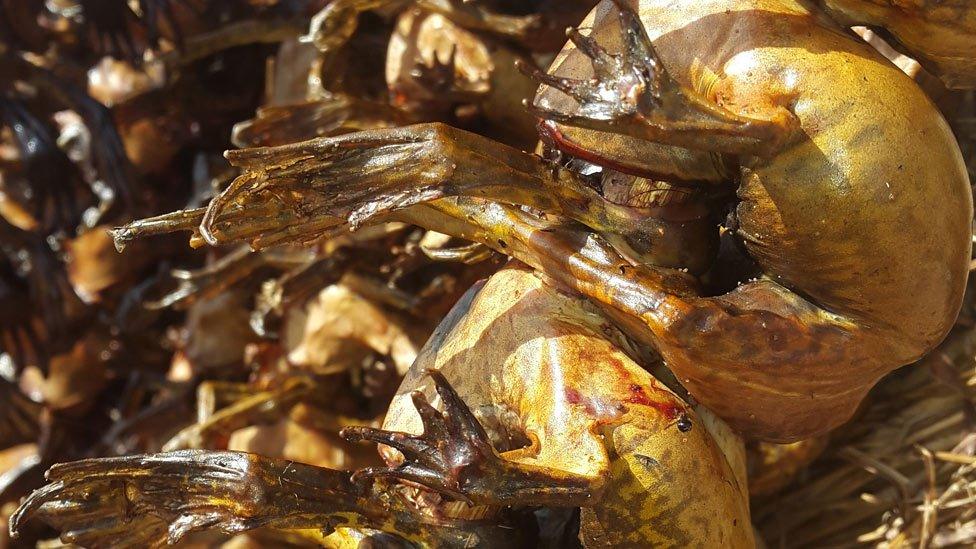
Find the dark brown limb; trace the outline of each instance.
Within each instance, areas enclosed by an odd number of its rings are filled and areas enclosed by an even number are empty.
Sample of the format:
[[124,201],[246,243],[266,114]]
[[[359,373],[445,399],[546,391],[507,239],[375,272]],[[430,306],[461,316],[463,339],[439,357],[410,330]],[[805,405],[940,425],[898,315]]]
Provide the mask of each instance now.
[[175,543],[191,532],[209,530],[232,534],[260,527],[283,530],[311,530],[321,532],[323,538],[336,527],[373,528],[397,534],[413,542],[459,548],[468,543],[484,543],[499,532],[479,523],[439,523],[432,519],[427,521],[373,495],[371,486],[352,482],[344,472],[238,452],[181,451],[177,452],[84,460],[52,466],[47,475],[49,484],[31,494],[11,517],[10,528],[13,535],[28,521],[37,517],[62,532],[61,540],[89,547],[156,546]]
[[340,434],[349,441],[367,440],[392,447],[401,452],[405,459],[400,465],[390,468],[370,468],[357,471],[355,478],[392,478],[418,484],[469,503],[490,505],[519,506],[533,505],[576,506],[589,504],[594,496],[592,479],[560,471],[513,462],[505,459],[494,450],[485,431],[471,411],[439,371],[429,370],[429,374],[433,380],[444,409],[443,413],[433,407],[421,391],[412,393],[413,402],[423,422],[424,434],[415,435],[365,427],[348,427]]
[[[302,39],[314,44],[323,54],[334,54],[345,45],[355,32],[358,26],[358,16],[363,13],[383,8],[392,9],[408,6],[411,2],[407,0],[337,0],[330,3],[312,18],[308,34]],[[511,16],[493,12],[478,3],[459,0],[416,0],[417,6],[442,15],[459,26],[467,29],[480,31],[518,40],[530,39],[533,30],[539,27],[540,21],[538,16]]]
[[270,337],[276,331],[275,320],[280,319],[284,312],[294,306],[302,304],[323,288],[339,281],[345,275],[351,257],[342,250],[338,250],[334,253],[324,257],[319,257],[297,266],[275,279],[267,281],[262,285],[260,293],[256,297],[255,307],[252,313],[250,323],[255,332],[263,337]]
[[444,16],[462,28],[486,32],[518,40],[530,40],[533,31],[537,30],[541,22],[538,15],[512,16],[493,12],[480,3],[461,0],[417,0],[417,4],[421,7]]
[[341,95],[336,95],[326,99],[286,105],[277,105],[258,108],[256,118],[234,125],[231,142],[238,147],[276,146],[303,141],[310,139],[373,128],[399,126],[409,123],[407,114],[387,105]]
[[205,212],[205,208],[195,208],[197,209],[182,210],[149,218],[141,219],[130,223],[122,227],[117,227],[111,231],[117,250],[121,252],[129,241],[139,238],[175,232],[182,230],[186,231],[195,229],[199,224]]

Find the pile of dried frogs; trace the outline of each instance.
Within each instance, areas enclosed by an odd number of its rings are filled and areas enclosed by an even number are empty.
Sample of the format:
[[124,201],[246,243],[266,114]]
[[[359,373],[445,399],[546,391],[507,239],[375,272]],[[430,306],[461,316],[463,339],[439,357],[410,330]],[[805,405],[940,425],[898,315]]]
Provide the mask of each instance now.
[[213,547],[686,547],[943,547],[976,545],[976,303],[965,290],[973,259],[972,190],[976,156],[976,3],[843,0],[0,0],[0,520],[0,546],[146,547],[170,544]]

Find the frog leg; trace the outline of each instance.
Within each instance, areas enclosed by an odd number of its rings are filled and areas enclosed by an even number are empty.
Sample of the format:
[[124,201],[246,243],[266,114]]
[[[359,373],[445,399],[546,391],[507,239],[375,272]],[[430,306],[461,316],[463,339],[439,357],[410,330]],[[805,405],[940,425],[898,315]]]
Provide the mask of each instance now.
[[340,435],[351,441],[367,440],[392,447],[400,451],[407,458],[401,465],[391,468],[368,468],[356,472],[355,476],[362,478],[391,478],[418,484],[471,504],[526,506],[531,505],[556,505],[573,506],[584,505],[591,500],[596,489],[593,479],[563,471],[510,461],[504,458],[493,448],[483,427],[441,372],[432,369],[429,373],[444,406],[443,413],[433,407],[421,391],[412,393],[413,402],[423,422],[424,431],[422,436],[366,427],[349,427],[342,430]]
[[[340,247],[327,255],[318,257],[304,264],[297,266],[278,277],[264,282],[255,298],[255,305],[250,318],[250,325],[257,334],[265,338],[276,337],[285,312],[292,307],[306,302],[323,288],[355,276],[348,268],[352,262],[352,256]],[[398,293],[383,283],[379,289],[388,296]],[[387,300],[379,302],[391,302]]]
[[[391,196],[382,203],[372,202],[359,216],[368,220],[400,220],[487,245],[497,251],[523,261],[602,305],[636,338],[656,348],[695,398],[738,429],[766,440],[788,442],[827,431],[848,419],[868,390],[893,365],[909,363],[919,357],[917,343],[909,338],[892,338],[883,326],[869,328],[854,319],[826,310],[792,290],[769,280],[753,280],[722,296],[702,296],[684,274],[668,269],[632,263],[602,238],[578,226],[554,224],[510,206],[467,197],[445,199],[441,188]],[[344,225],[340,210],[327,210],[311,216],[292,209],[293,225],[259,232],[237,232],[235,236],[276,238],[278,232],[287,234],[323,232]],[[461,172],[452,182],[476,184],[482,177],[465,176],[468,169],[493,168],[492,163],[473,162],[462,172],[459,164],[449,164],[447,174],[420,169],[424,146],[397,150],[398,158],[418,165],[404,175],[413,178],[431,176],[436,183]],[[232,216],[250,209],[275,211],[259,184],[244,201],[232,196],[210,204],[217,220],[225,207]],[[553,198],[525,191],[523,201],[552,212]],[[300,155],[283,170],[286,177],[302,176],[302,161],[315,155]],[[479,175],[492,182],[517,172],[510,169],[494,173],[485,169]],[[376,176],[361,172],[352,177],[342,168],[333,177],[350,177],[350,182]],[[345,195],[347,211],[362,198]],[[524,188],[535,189],[538,179],[527,179]],[[333,155],[342,154],[341,143],[330,147]],[[567,192],[567,187],[553,186],[553,194]],[[373,168],[385,172],[387,165],[380,163]],[[250,155],[276,151],[256,149]],[[448,189],[457,194],[459,184]],[[355,153],[339,156],[340,162]],[[742,396],[730,401],[728,394]]]
[[491,525],[453,521],[426,521],[389,498],[381,497],[375,486],[353,483],[345,472],[239,452],[186,451],[83,460],[55,465],[46,472],[49,484],[33,492],[10,518],[10,529],[14,536],[28,520],[39,518],[62,532],[61,541],[86,546],[157,546],[175,543],[191,532],[211,530],[232,534],[260,527],[286,531],[311,530],[326,535],[336,528],[371,528],[399,535],[412,542],[441,547],[469,547],[464,542],[483,543],[494,533]]
[[687,390],[701,403],[738,430],[766,441],[789,442],[826,432],[847,420],[870,388],[895,364],[907,364],[919,357],[918,346],[902,337],[890,337],[883,327],[868,327],[854,319],[826,310],[788,288],[766,278],[748,282],[723,295],[704,297],[685,273],[649,265],[632,265],[600,237],[575,226],[540,220],[513,207],[467,199],[440,200],[401,211],[400,218],[448,234],[481,243],[528,264],[598,304],[635,339],[656,349]]
[[256,391],[253,385],[249,383],[208,380],[200,383],[196,392],[196,414],[198,423],[204,423],[214,416],[218,410],[225,408],[254,395]]
[[647,225],[659,222],[656,216],[608,201],[577,174],[550,161],[469,132],[438,123],[376,129],[273,147],[262,147],[227,151],[228,160],[243,171],[201,214],[200,210],[189,210],[137,221],[113,231],[119,245],[137,237],[198,227],[199,236],[190,242],[215,244],[246,240],[256,249],[287,243],[308,243],[334,234],[348,227],[378,222],[393,212],[423,202],[454,196],[470,196],[529,207],[574,219],[603,234],[624,235],[638,234],[651,239],[672,238],[676,231],[647,231]]
[[[456,391],[479,418],[497,449],[512,449],[501,454],[504,459],[549,470],[570,472],[591,479],[593,496],[584,506],[580,537],[596,547],[751,547],[751,530],[741,439],[724,434],[646,370],[609,319],[584,298],[556,288],[543,275],[515,262],[471,289],[445,318],[406,375],[383,422],[386,429],[420,433],[423,422],[411,401],[416,390],[433,393],[427,372],[431,367],[453,382]],[[383,449],[387,460],[396,464],[397,456]],[[550,505],[576,505],[571,499]],[[561,475],[555,475],[552,482],[559,486]]]
[[360,14],[386,7],[406,6],[409,0],[336,0],[328,4],[311,18],[309,29],[308,33],[300,39],[311,43],[323,54],[334,54],[350,40],[358,27],[358,18]]
[[113,228],[111,232],[117,251],[122,252],[130,241],[139,238],[170,233],[183,230],[192,230],[198,226],[205,212],[204,208],[195,208],[193,209],[181,210],[153,217],[136,220],[122,227]]
[[553,108],[545,98],[527,106],[543,119],[564,125],[626,135],[657,143],[720,153],[772,156],[794,135],[795,117],[784,109],[775,110],[771,118],[766,119],[741,116],[719,106],[677,82],[665,67],[636,12],[623,0],[613,0],[617,9],[623,40],[623,51],[612,55],[594,39],[572,28],[567,36],[591,62],[595,76],[588,79],[569,78],[545,73],[523,63],[518,64],[520,69],[541,84],[559,90],[576,101],[576,108]]
[[492,256],[492,250],[486,246],[476,243],[469,244],[462,246],[450,248],[433,248],[426,246],[421,242],[419,246],[424,255],[432,261],[441,262],[458,262],[470,265],[475,264],[488,259]]
[[416,4],[422,8],[442,15],[463,28],[471,30],[486,32],[521,41],[531,39],[532,33],[538,29],[541,23],[541,18],[537,15],[514,16],[496,13],[477,3],[464,0],[416,0]]
[[[208,207],[198,226],[202,237],[209,245],[295,228],[294,238],[273,241],[277,243],[310,238],[349,224],[357,226],[389,212],[418,203],[448,196],[472,196],[528,206],[547,212],[559,212],[597,230],[610,233],[630,233],[646,216],[604,199],[575,174],[541,158],[471,133],[437,123],[371,130],[274,147],[227,151],[227,159],[244,170]],[[193,214],[186,212],[138,222],[115,232],[122,240],[138,234],[182,228],[193,222]],[[265,241],[254,245],[266,246],[272,243]]]

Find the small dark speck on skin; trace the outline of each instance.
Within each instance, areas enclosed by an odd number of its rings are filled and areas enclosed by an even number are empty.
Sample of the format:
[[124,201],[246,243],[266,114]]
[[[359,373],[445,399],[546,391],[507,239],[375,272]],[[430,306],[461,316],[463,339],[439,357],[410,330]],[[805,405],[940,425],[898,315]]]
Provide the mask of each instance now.
[[634,458],[644,467],[647,469],[655,468],[660,466],[660,462],[654,458],[646,455],[634,453]]
[[688,432],[692,430],[693,424],[691,420],[683,413],[679,419],[678,418],[677,425],[679,431],[684,432]]

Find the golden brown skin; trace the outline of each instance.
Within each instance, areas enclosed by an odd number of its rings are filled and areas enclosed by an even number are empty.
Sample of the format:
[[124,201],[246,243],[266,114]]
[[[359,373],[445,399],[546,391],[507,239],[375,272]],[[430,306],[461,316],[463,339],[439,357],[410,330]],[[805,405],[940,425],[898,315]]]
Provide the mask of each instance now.
[[886,30],[892,34],[908,54],[917,59],[927,70],[940,77],[948,88],[971,89],[976,86],[976,4],[968,0],[820,0],[820,4],[835,20],[845,25],[865,25]]
[[[630,307],[654,333],[650,339],[691,393],[737,427],[760,438],[787,441],[822,432],[847,419],[867,389],[884,373],[918,358],[942,339],[957,314],[968,270],[972,208],[968,180],[958,147],[944,120],[914,83],[867,45],[845,35],[818,14],[790,0],[675,2],[641,1],[638,15],[668,74],[654,74],[663,90],[659,110],[621,116],[608,122],[581,118],[572,100],[550,88],[536,102],[565,123],[551,126],[573,150],[587,150],[598,158],[618,152],[602,145],[606,131],[617,133],[615,147],[645,150],[684,148],[723,156],[711,165],[733,170],[730,178],[716,168],[713,181],[738,181],[738,235],[767,276],[716,298],[690,298],[667,294]],[[590,36],[612,51],[619,51],[621,30],[613,3],[603,2],[581,26],[594,28]],[[554,64],[554,75],[584,79],[593,72],[581,51],[570,46]],[[681,173],[682,166],[651,163],[646,171]],[[699,106],[707,100],[725,113]],[[767,139],[756,131],[759,125],[770,130]],[[721,130],[711,138],[709,128]]]
[[[386,417],[384,428],[418,434],[425,431],[411,397],[414,391],[434,394],[427,368],[442,372],[488,432],[493,444],[509,464],[549,471],[538,489],[532,481],[499,475],[470,475],[478,463],[462,463],[459,478],[471,477],[489,488],[487,497],[468,491],[476,503],[487,505],[584,505],[580,537],[588,546],[679,547],[753,547],[741,443],[738,439],[717,440],[701,416],[624,352],[626,338],[591,304],[582,298],[561,293],[525,266],[506,268],[464,297],[436,332],[408,373]],[[445,480],[437,476],[419,482],[434,485]],[[407,471],[392,471],[391,476],[410,479]],[[404,461],[388,452],[391,463]]]
[[[649,235],[668,247],[667,211],[638,210],[610,202],[570,171],[479,136],[437,124],[368,131],[277,147],[232,151],[227,157],[245,171],[207,210],[174,214],[136,223],[120,231],[122,237],[200,225],[200,236],[211,244],[249,238],[257,246],[316,239],[346,226],[382,221],[399,210],[416,224],[475,240],[540,269],[600,303],[636,338],[653,346],[696,398],[738,429],[763,440],[790,441],[825,432],[846,420],[869,388],[886,372],[915,360],[941,340],[957,313],[968,269],[972,208],[968,182],[958,147],[943,119],[915,84],[869,46],[849,36],[803,6],[783,0],[752,3],[697,2],[664,7],[649,1],[641,4],[640,18],[606,1],[583,25],[595,27],[593,38],[571,37],[610,67],[599,75],[619,100],[599,104],[583,83],[558,78],[589,77],[592,63],[578,50],[569,46],[547,82],[574,93],[600,116],[552,88],[541,95],[535,109],[559,122],[544,123],[546,137],[572,154],[619,169],[706,186],[738,186],[737,235],[768,276],[742,285],[724,296],[708,297],[676,285],[655,254],[639,257],[619,237]],[[617,250],[599,249],[582,270],[571,240],[556,244],[552,233],[464,204],[436,219],[416,205],[450,196],[470,196],[511,204],[521,204],[577,220],[606,238]],[[622,35],[628,39],[626,55],[610,58],[593,41],[619,53]]]

